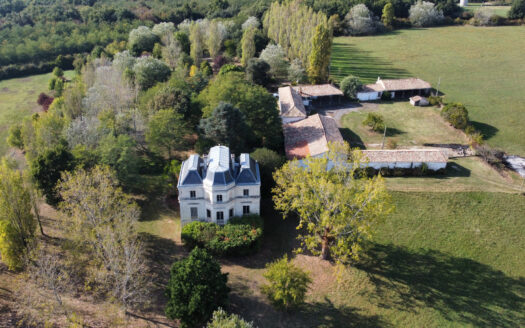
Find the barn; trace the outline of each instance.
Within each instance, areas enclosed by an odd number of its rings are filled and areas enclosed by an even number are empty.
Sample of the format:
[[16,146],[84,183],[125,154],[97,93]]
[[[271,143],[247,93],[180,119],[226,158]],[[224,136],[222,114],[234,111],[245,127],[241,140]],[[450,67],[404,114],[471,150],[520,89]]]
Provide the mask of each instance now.
[[282,87],[278,89],[278,94],[279,98],[278,105],[281,117],[283,124],[290,123],[305,119],[307,117],[307,113],[304,105],[302,97],[292,87],[288,86],[286,87]]
[[307,105],[328,105],[340,103],[344,96],[343,92],[332,84],[321,84],[319,85],[304,85],[294,86],[293,88],[303,99]]
[[390,99],[406,99],[413,96],[429,95],[432,88],[430,84],[427,82],[418,78],[398,79],[383,80],[379,77],[376,83],[364,85],[360,91],[358,91],[357,96],[358,100],[363,101],[371,101],[380,100],[384,93],[386,92],[390,93]]
[[407,169],[421,167],[424,163],[428,168],[429,170],[436,171],[441,169],[445,169],[448,161],[448,155],[444,152],[440,150],[430,149],[413,149],[399,150],[362,150],[364,157],[367,162],[366,166],[376,169],[387,168],[391,169],[398,168]]

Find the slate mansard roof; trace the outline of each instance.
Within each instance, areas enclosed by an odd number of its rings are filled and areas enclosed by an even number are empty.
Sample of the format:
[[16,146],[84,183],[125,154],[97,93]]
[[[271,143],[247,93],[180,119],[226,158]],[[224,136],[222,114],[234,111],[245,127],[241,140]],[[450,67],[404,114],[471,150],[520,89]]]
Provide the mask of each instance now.
[[201,157],[195,154],[191,155],[188,159],[183,162],[179,179],[178,186],[202,185],[205,183],[214,186],[228,185],[234,182],[238,184],[260,184],[260,175],[258,163],[251,158],[249,154],[241,154],[238,161],[231,154],[228,147],[222,146],[216,146],[211,148],[207,157]]

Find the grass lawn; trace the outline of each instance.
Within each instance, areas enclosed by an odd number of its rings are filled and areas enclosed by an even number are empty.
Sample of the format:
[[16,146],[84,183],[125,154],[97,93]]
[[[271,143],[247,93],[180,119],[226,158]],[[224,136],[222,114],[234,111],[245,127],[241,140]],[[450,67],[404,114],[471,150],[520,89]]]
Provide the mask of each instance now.
[[463,133],[453,128],[440,117],[439,113],[439,109],[432,107],[413,107],[407,102],[396,102],[376,104],[370,103],[364,104],[364,107],[358,111],[349,113],[342,117],[341,121],[342,133],[352,145],[364,144],[368,149],[380,149],[381,144],[383,137],[383,133],[375,132],[366,126],[361,125],[363,121],[370,112],[378,113],[382,116],[387,127],[387,140],[392,139],[400,146],[406,147],[417,146],[422,146],[427,143],[454,143],[465,144],[469,143]]
[[[9,147],[5,141],[8,134],[9,127],[14,124],[21,122],[23,118],[31,114],[40,110],[40,106],[36,103],[38,96],[41,92],[48,92],[48,82],[51,76],[51,73],[47,74],[35,75],[27,77],[0,81],[0,156],[3,156]],[[69,78],[73,77],[75,71],[66,71],[65,76]]]
[[470,3],[468,6],[464,7],[466,10],[474,13],[479,10],[481,9],[486,10],[492,13],[493,14],[498,15],[506,18],[510,9],[510,5],[508,6],[483,6],[479,3]]
[[523,126],[525,119],[525,94],[521,85],[525,78],[525,26],[494,27],[452,26],[439,28],[398,30],[388,34],[368,37],[341,37],[334,40],[331,71],[334,78],[339,79],[350,74],[357,75],[366,83],[373,83],[379,76],[386,78],[420,77],[437,87],[439,78],[441,78],[440,90],[446,95],[446,100],[462,102],[467,106],[473,125],[485,135],[490,145],[502,148],[510,153],[525,155],[525,130]]
[[[261,251],[253,256],[221,260],[223,272],[229,272],[229,284],[232,289],[228,310],[254,321],[258,327],[472,327],[488,326],[515,327],[525,324],[525,265],[521,259],[525,257],[525,239],[522,233],[525,229],[525,202],[523,196],[505,193],[473,192],[441,193],[415,193],[392,192],[396,210],[387,220],[378,224],[376,238],[359,264],[349,268],[337,277],[333,266],[314,257],[299,255],[294,258],[294,262],[310,272],[314,281],[305,306],[289,313],[275,311],[260,291],[260,287],[265,281],[262,276],[265,264],[291,251],[295,246],[295,219],[284,220],[272,210],[271,201],[263,201],[262,206],[266,222],[266,231]],[[171,258],[163,257],[162,268],[168,268],[170,263],[185,252],[181,246],[177,228],[178,218],[175,213],[162,210],[159,215],[152,211],[153,219],[140,223],[156,241],[152,253],[172,252]],[[159,310],[165,300],[161,300]]]

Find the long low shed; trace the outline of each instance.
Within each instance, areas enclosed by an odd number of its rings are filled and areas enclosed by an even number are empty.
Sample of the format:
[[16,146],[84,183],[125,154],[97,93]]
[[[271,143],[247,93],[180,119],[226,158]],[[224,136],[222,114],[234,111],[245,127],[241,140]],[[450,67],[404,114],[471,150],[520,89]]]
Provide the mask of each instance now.
[[444,152],[440,150],[428,149],[415,149],[413,150],[363,150],[363,154],[366,160],[368,161],[367,166],[375,169],[388,168],[413,168],[420,167],[424,164],[426,164],[429,170],[437,171],[441,169],[445,169],[448,161],[448,155]]

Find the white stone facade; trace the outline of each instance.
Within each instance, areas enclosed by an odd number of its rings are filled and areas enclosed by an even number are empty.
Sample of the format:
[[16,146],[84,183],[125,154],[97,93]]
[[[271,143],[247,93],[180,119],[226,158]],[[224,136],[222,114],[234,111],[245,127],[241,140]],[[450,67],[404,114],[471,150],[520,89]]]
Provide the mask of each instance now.
[[182,225],[195,220],[226,224],[230,218],[250,214],[260,214],[260,189],[261,183],[258,163],[250,158],[249,154],[241,154],[238,160],[231,155],[228,148],[224,146],[215,146],[210,151],[209,156],[203,158],[193,154],[187,160],[183,162],[178,183],[180,213]]

